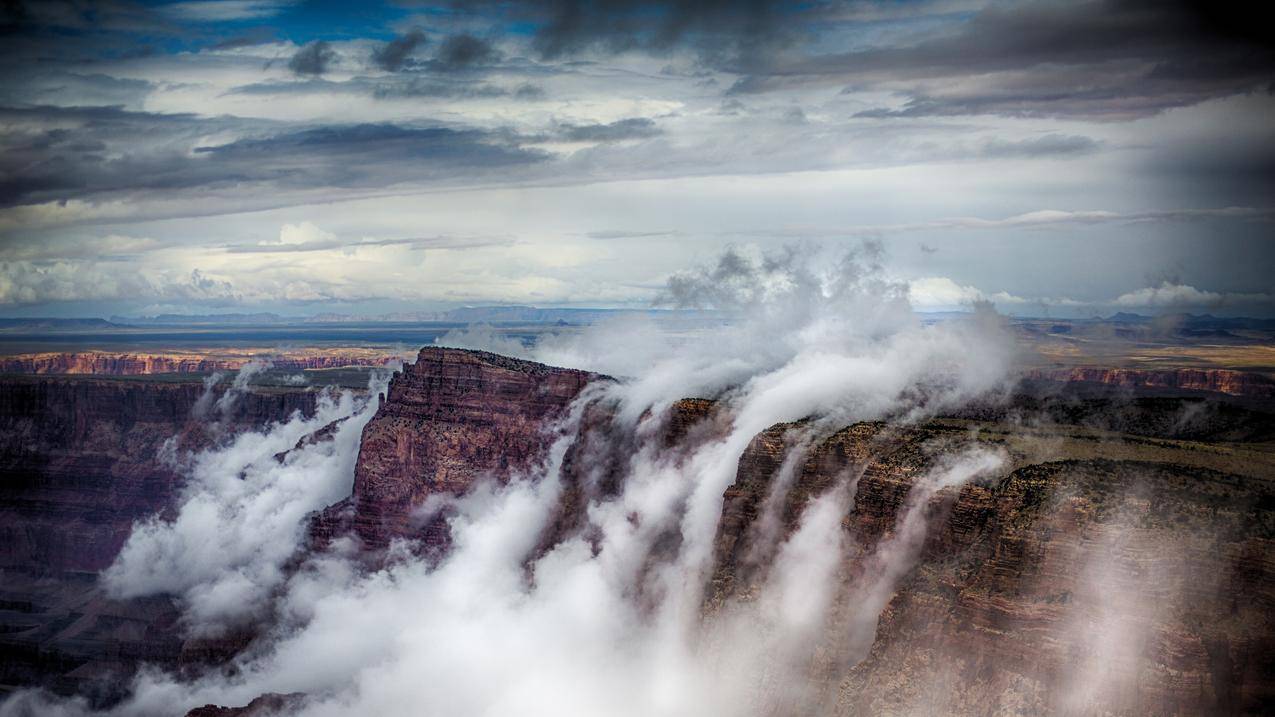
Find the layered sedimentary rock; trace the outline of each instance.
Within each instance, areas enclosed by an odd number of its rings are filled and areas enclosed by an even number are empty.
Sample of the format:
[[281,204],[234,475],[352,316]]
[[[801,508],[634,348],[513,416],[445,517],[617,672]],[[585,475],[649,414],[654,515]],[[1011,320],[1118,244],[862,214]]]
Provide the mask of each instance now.
[[[818,435],[809,424],[778,424],[752,439],[724,496],[704,608],[706,616],[731,600],[750,600],[764,580],[777,542],[794,530],[810,500],[846,480],[855,493],[841,522],[847,545],[838,596],[813,668],[826,687],[828,712],[849,715],[1094,713],[1094,706],[1129,715],[1264,713],[1275,700],[1275,468],[1263,448],[1234,442],[1270,441],[1270,415],[1258,410],[1160,398],[1121,406],[1076,398],[1047,406],[1032,399],[917,425],[862,423]],[[171,508],[175,476],[154,459],[160,445],[172,434],[198,440],[200,425],[187,422],[202,385],[27,378],[8,382],[0,390],[1,566],[6,570],[0,613],[7,684],[43,683],[83,692],[141,659],[172,665],[186,659],[216,659],[184,644],[174,626],[178,615],[164,598],[115,604],[94,593],[89,572],[74,583],[68,571],[95,571],[110,562],[135,518]],[[314,516],[311,548],[320,550],[336,536],[353,535],[371,556],[401,538],[429,550],[446,550],[447,532],[439,500],[463,494],[485,479],[503,481],[545,460],[559,421],[596,375],[478,352],[427,347],[392,380],[377,413],[363,431],[351,497]],[[914,488],[939,459],[977,442],[1006,452],[1007,468],[982,482],[944,490],[922,506],[928,528],[920,548],[885,590],[883,608],[857,642],[856,589],[870,582],[872,562],[897,533]],[[595,403],[586,408],[563,458],[563,503],[544,540],[545,548],[580,529],[587,501],[618,492],[635,438],[616,425],[610,407]],[[659,447],[677,457],[724,434],[729,408],[705,399],[684,399],[660,417]],[[280,391],[248,393],[239,403],[246,423],[276,420],[313,407],[313,393]],[[673,536],[654,545],[652,560],[663,560],[679,548]],[[1050,419],[1026,428],[1015,422],[1025,414]],[[273,696],[242,709],[274,708]],[[1141,438],[1100,433],[1096,429],[1141,433]],[[41,571],[63,571],[52,584]],[[209,707],[196,714],[236,714]]]
[[[170,507],[179,477],[160,457],[165,442],[176,437],[186,449],[199,447],[208,441],[207,422],[194,414],[195,405],[205,396],[219,397],[225,386],[209,391],[200,383],[147,383],[87,379],[31,378],[0,381],[0,515],[0,566],[38,567],[49,570],[97,571],[112,563],[135,521]],[[313,413],[318,395],[316,391],[277,389],[243,392],[227,415],[218,415],[225,431],[283,420],[295,412]]]
[[1226,369],[1189,369],[1185,368],[1158,370],[1091,367],[1069,367],[1049,369],[1033,369],[1026,373],[1027,378],[1064,382],[1084,382],[1136,388],[1157,388],[1224,393],[1229,395],[1265,398],[1275,397],[1275,380],[1263,374]]
[[[175,665],[186,659],[203,660],[208,647],[187,644],[177,626],[179,612],[165,596],[129,601],[108,600],[97,585],[97,572],[112,563],[136,521],[173,509],[181,478],[161,457],[162,448],[173,439],[184,449],[196,449],[211,442],[210,423],[193,414],[202,396],[220,397],[225,385],[206,395],[203,383],[169,383],[59,377],[0,380],[0,685],[42,685],[109,703],[128,684],[120,679],[141,662]],[[295,412],[313,413],[318,393],[312,390],[278,389],[242,393],[224,415],[219,413],[220,431],[233,431],[287,418]]]
[[482,477],[505,479],[543,456],[549,440],[547,426],[560,416],[586,385],[599,377],[588,372],[556,368],[484,352],[428,347],[421,350],[416,361],[393,376],[378,412],[363,431],[351,498],[328,509],[315,522],[313,533],[319,546],[338,534],[353,533],[369,550],[383,549],[393,538],[413,538],[440,545],[445,539],[445,524],[427,510],[428,497],[461,495]]
[[[943,491],[923,507],[931,526],[920,553],[887,593],[892,595],[862,644],[847,644],[863,586],[875,579],[872,567],[897,529],[915,484],[936,459],[970,442],[968,427],[929,425],[902,429],[861,423],[832,435],[804,453],[779,512],[786,532],[794,530],[803,506],[850,470],[857,478],[855,497],[843,525],[849,545],[838,594],[842,605],[830,616],[819,653],[832,713],[853,715],[982,714],[1262,714],[1275,704],[1275,543],[1275,490],[1268,465],[1241,476],[1158,461],[1049,460],[1007,444],[1014,470],[991,481]],[[793,446],[792,426],[777,426],[758,436],[743,455],[736,482],[726,493],[718,534],[710,606],[731,598],[747,600],[764,578],[766,566],[756,564],[759,516]]]
[[294,370],[339,368],[349,366],[382,366],[396,360],[396,356],[386,352],[363,350],[327,350],[323,351],[262,352],[261,356],[245,354],[227,356],[192,354],[89,352],[53,352],[0,357],[0,374],[46,374],[130,376],[176,373],[203,373],[238,370],[253,360],[268,359],[274,368]]

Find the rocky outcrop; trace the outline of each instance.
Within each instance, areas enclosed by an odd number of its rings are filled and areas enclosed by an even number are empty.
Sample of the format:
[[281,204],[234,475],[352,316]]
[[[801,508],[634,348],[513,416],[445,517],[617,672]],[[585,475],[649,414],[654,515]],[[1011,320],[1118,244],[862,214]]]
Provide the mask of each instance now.
[[1275,397],[1275,380],[1263,374],[1225,369],[1188,369],[1184,368],[1160,370],[1087,367],[1070,367],[1068,368],[1034,369],[1025,373],[1027,378],[1060,382],[1082,382],[1134,388],[1154,388],[1214,392],[1237,396],[1265,398]]
[[351,497],[318,515],[311,533],[319,547],[338,534],[353,534],[370,550],[384,549],[393,538],[421,539],[427,544],[441,545],[446,539],[445,523],[425,511],[428,497],[464,494],[477,480],[487,476],[504,479],[542,458],[550,440],[549,426],[597,375],[588,372],[556,368],[484,352],[435,347],[422,348],[416,361],[394,374],[376,416],[364,428]]
[[290,370],[323,369],[351,366],[382,366],[393,362],[397,357],[390,353],[364,350],[340,351],[327,350],[303,352],[262,352],[260,356],[245,354],[226,356],[190,354],[120,353],[94,351],[86,352],[29,354],[0,358],[0,374],[28,374],[132,376],[177,373],[204,373],[239,370],[251,361],[258,359],[268,359],[274,368]]

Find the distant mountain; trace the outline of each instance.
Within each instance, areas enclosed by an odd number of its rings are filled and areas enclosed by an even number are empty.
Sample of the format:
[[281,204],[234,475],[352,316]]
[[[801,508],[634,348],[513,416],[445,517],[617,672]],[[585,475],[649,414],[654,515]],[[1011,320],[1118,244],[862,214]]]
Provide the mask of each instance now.
[[1152,320],[1154,318],[1133,313],[1125,312],[1118,312],[1104,319],[1099,319],[1110,322],[1125,323],[1144,323]]
[[137,326],[163,325],[167,326],[225,324],[248,325],[292,323],[298,320],[284,317],[277,314],[261,312],[262,313],[233,313],[201,315],[164,314],[148,317],[124,317],[112,316],[111,321]]
[[517,305],[463,307],[439,312],[401,312],[369,316],[329,313],[314,315],[303,320],[307,323],[379,322],[442,322],[468,324],[481,323],[546,323],[589,324],[608,318],[625,315],[646,315],[650,316],[671,315],[686,316],[709,315],[709,312],[650,309],[562,308],[545,308]]

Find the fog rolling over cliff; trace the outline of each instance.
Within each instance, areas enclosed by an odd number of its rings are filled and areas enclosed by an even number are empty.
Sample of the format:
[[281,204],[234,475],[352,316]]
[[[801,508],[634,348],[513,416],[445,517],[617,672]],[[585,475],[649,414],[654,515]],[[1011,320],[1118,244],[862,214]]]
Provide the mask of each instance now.
[[[1060,448],[1044,438],[1014,439],[928,421],[1008,390],[1013,346],[994,313],[982,310],[965,320],[924,325],[912,314],[904,289],[883,279],[870,250],[822,267],[797,254],[755,262],[733,254],[670,285],[676,298],[738,309],[750,320],[675,340],[630,320],[536,346],[536,356],[570,371],[489,353],[429,347],[368,397],[326,398],[314,413],[234,436],[200,453],[172,457],[189,480],[175,512],[139,524],[103,580],[115,595],[176,594],[188,635],[253,634],[252,642],[225,665],[204,669],[142,669],[111,715],[168,715],[208,704],[245,706],[266,694],[284,714],[637,715],[1176,713],[1238,709],[1245,689],[1266,689],[1262,664],[1211,669],[1243,652],[1244,622],[1270,598],[1270,571],[1247,521],[1252,507],[1230,476],[1201,469],[1190,487],[1173,468],[1049,459]],[[4,715],[91,712],[87,702],[23,691],[0,707]],[[1230,608],[1231,625],[1214,624],[1218,585],[1245,579],[1255,606]],[[1188,507],[1149,517],[1146,507],[1168,496]],[[1210,496],[1200,507],[1181,496],[1194,491]]]

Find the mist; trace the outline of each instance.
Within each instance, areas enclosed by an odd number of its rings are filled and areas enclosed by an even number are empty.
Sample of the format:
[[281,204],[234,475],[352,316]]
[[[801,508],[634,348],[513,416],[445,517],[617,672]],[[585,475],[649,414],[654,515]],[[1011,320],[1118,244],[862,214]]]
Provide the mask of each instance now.
[[[589,368],[621,378],[592,384],[551,428],[551,449],[531,471],[490,477],[460,496],[444,496],[452,542],[442,560],[425,560],[406,545],[392,546],[385,566],[368,570],[351,542],[340,540],[327,552],[303,553],[305,516],[349,495],[360,432],[377,407],[369,395],[325,395],[314,417],[297,417],[181,459],[190,479],[175,519],[142,522],[102,580],[113,596],[175,595],[190,634],[213,635],[250,619],[268,627],[228,666],[191,677],[146,668],[114,715],[165,715],[205,704],[242,705],[265,693],[303,694],[291,708],[296,714],[685,715],[763,715],[828,711],[837,687],[817,675],[819,662],[837,661],[844,670],[866,655],[881,612],[919,558],[939,497],[1008,469],[1004,452],[976,445],[936,455],[914,482],[892,532],[873,546],[855,546],[843,523],[853,509],[864,464],[847,465],[830,487],[807,502],[794,529],[786,530],[779,512],[812,447],[832,432],[857,421],[887,420],[901,427],[1004,387],[1011,373],[1013,347],[995,314],[984,306],[968,321],[924,325],[913,316],[903,288],[882,279],[878,248],[870,245],[829,263],[823,253],[746,257],[731,251],[716,264],[670,282],[670,301],[729,309],[740,318],[697,334],[674,336],[645,320],[628,319],[516,349],[550,364]],[[725,492],[735,479],[741,456],[756,434],[779,423],[795,423],[750,538],[756,588],[708,609],[705,595]],[[581,417],[600,406],[611,416],[600,439],[628,446],[616,492],[587,482],[583,526],[547,548],[540,544],[565,489],[564,459],[576,439],[592,430]],[[658,439],[668,406],[687,395],[715,398],[723,423],[685,451],[672,451]],[[41,696],[26,693],[3,706],[5,716],[38,712]],[[515,349],[490,331],[451,336],[483,348]],[[331,436],[307,443],[304,437],[332,424]]]

